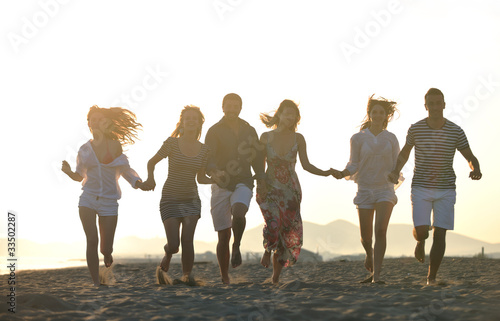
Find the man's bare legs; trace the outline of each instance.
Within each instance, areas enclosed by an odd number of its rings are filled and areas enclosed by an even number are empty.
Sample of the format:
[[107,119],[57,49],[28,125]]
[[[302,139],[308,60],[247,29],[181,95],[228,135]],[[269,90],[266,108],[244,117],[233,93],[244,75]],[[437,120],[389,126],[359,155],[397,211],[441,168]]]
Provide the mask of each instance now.
[[230,282],[228,273],[229,267],[229,259],[230,255],[229,250],[229,246],[231,235],[231,228],[228,228],[218,232],[217,256],[219,265],[221,277],[224,284],[229,284]]
[[365,260],[364,264],[366,269],[373,274],[373,250],[372,246],[373,226],[374,209],[358,209],[358,213],[360,225],[361,242],[366,254]]
[[424,263],[425,261],[425,240],[428,238],[429,234],[429,226],[427,225],[420,225],[422,226],[418,226],[414,227],[413,231],[413,235],[415,239],[417,242],[415,249],[415,257],[419,262]]
[[93,281],[94,286],[100,286],[99,273],[99,268],[98,245],[98,233],[96,223],[96,211],[89,208],[83,207],[79,207],[79,213],[80,217],[86,237],[86,253],[87,265]]
[[240,266],[242,262],[240,247],[241,240],[245,229],[246,224],[246,220],[245,216],[248,210],[248,208],[245,204],[241,203],[234,203],[231,209],[232,215],[232,228],[234,236],[232,248],[231,260],[231,264],[233,268]]
[[[236,203],[231,207],[232,221],[232,227],[218,232],[217,257],[221,274],[222,282],[226,284],[230,283],[228,271],[229,269],[229,260],[231,254],[231,266],[235,268],[242,264],[242,260],[240,250],[240,244],[246,224],[246,220],[245,216],[248,208],[244,203]],[[230,238],[233,231],[234,237],[232,248],[232,255],[229,250]]]
[[165,232],[166,232],[167,242],[164,247],[165,254],[160,264],[161,269],[166,272],[168,272],[171,259],[173,254],[178,253],[179,249],[179,235],[180,219],[172,217],[163,221]]
[[183,281],[189,281],[194,262],[194,247],[193,243],[194,235],[196,227],[199,217],[198,215],[191,215],[193,216],[184,217],[182,223],[182,234],[181,238],[182,250],[182,255],[181,259],[182,261]]
[[446,229],[441,228],[437,227],[434,227],[433,243],[431,248],[430,255],[430,261],[427,279],[427,284],[434,284],[436,281],[436,276],[441,263],[444,256],[446,244]]
[[386,247],[386,241],[387,229],[394,205],[390,202],[380,202],[375,205],[375,240],[373,256],[373,277],[372,282],[376,283],[380,281],[380,275],[382,267],[382,263],[385,255]]

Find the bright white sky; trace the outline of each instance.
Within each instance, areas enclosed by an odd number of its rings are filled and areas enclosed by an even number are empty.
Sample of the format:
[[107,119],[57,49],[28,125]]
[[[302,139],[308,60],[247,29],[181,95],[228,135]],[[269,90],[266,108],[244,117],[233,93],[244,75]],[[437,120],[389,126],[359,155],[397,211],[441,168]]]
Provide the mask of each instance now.
[[[227,0],[213,1],[70,1],[42,0],[4,2],[0,5],[1,41],[0,81],[3,111],[0,202],[1,218],[6,223],[7,210],[18,213],[18,237],[43,243],[85,241],[77,206],[81,186],[60,172],[61,160],[68,160],[74,170],[76,151],[90,137],[85,116],[92,105],[126,107],[135,112],[144,129],[138,142],[127,151],[132,167],[146,180],[146,164],[173,130],[183,105],[194,104],[202,108],[206,118],[202,135],[222,117],[221,102],[224,95],[234,91],[243,98],[242,118],[254,126],[259,134],[266,130],[259,120],[259,113],[272,111],[286,98],[299,101],[302,118],[299,130],[306,138],[310,161],[318,167],[343,169],[349,157],[349,140],[364,117],[367,98],[374,93],[399,102],[400,116],[388,126],[403,146],[407,130],[411,124],[425,117],[424,94],[430,86],[440,88],[445,94],[447,116],[465,129],[473,152],[479,159],[484,176],[481,181],[470,181],[467,162],[458,152],[454,161],[457,178],[456,232],[489,242],[500,242],[500,213],[497,204],[500,176],[498,169],[499,150],[491,141],[497,134],[500,98],[500,3],[496,1],[263,1]],[[303,171],[298,164],[298,173],[303,189],[302,220],[323,224],[342,218],[358,225],[356,209],[352,202],[356,189],[355,183],[316,176]],[[158,206],[168,162],[163,161],[156,167],[157,190],[148,193],[133,189],[122,179],[122,196],[116,239],[132,235],[144,238],[165,237]],[[390,222],[411,224],[410,190],[412,167],[410,163],[403,172],[407,179],[397,193],[399,199]],[[203,208],[195,239],[207,241],[216,241],[209,210],[209,187],[200,187]],[[263,224],[262,214],[253,198],[247,218],[247,229]],[[2,227],[0,237],[6,237],[6,228]]]

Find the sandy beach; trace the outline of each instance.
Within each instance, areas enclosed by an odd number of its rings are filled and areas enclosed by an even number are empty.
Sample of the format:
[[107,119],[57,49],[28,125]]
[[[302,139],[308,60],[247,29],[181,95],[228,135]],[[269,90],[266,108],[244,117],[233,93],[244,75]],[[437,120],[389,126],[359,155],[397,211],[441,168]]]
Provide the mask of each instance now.
[[[194,268],[197,287],[184,284],[158,285],[155,275],[157,263],[120,263],[117,259],[108,277],[117,280],[111,285],[95,288],[91,285],[89,273],[85,267],[50,270],[19,271],[16,275],[16,314],[9,312],[7,303],[0,312],[0,320],[498,320],[500,313],[500,260],[486,259],[445,257],[438,275],[439,285],[425,286],[427,264],[420,264],[413,258],[386,259],[382,276],[386,284],[359,284],[366,275],[361,261],[337,261],[314,263],[299,263],[290,268],[284,269],[280,285],[272,285],[269,280],[271,271],[255,263],[244,262],[242,266],[230,271],[232,285],[221,285],[217,263],[197,263]],[[180,265],[173,263],[169,275],[174,280],[180,277]]]

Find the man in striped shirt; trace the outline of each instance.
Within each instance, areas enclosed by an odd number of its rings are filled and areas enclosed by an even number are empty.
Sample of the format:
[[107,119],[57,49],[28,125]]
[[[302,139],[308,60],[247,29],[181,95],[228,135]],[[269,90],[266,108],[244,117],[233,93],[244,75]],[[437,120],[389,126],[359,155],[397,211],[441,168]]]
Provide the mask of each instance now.
[[[411,150],[415,146],[415,164],[411,196],[412,200],[414,228],[413,234],[417,242],[415,253],[417,260],[423,263],[425,259],[425,241],[428,237],[430,226],[434,228],[433,242],[430,253],[430,260],[427,281],[428,285],[436,283],[436,275],[445,252],[445,243],[446,231],[454,229],[454,207],[456,196],[455,174],[453,168],[453,161],[456,150],[460,151],[470,165],[471,171],[469,177],[474,180],[479,180],[482,176],[477,158],[473,155],[464,132],[459,126],[443,117],[445,106],[444,95],[439,89],[430,88],[425,96],[425,107],[428,112],[428,117],[412,125],[408,131],[405,145],[399,154],[396,166],[389,176],[390,181],[397,184],[400,171],[408,160]],[[433,221],[431,226],[431,210],[433,214]]]

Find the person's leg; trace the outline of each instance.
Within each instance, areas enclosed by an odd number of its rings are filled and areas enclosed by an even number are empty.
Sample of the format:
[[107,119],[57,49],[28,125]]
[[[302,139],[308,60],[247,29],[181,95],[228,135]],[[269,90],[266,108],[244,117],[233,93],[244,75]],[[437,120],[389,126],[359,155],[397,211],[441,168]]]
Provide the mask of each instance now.
[[358,208],[358,213],[360,226],[361,242],[366,254],[365,261],[364,263],[365,267],[368,271],[373,273],[373,250],[372,246],[373,226],[374,209],[366,209]]
[[415,239],[417,242],[414,253],[415,257],[419,262],[424,263],[425,261],[425,241],[428,237],[429,235],[428,230],[429,232],[429,225],[421,225],[419,226],[415,226],[413,230],[413,235]]
[[116,214],[111,216],[99,216],[99,231],[101,239],[101,243],[100,250],[104,257],[104,262],[106,267],[110,267],[113,262],[112,254],[113,250],[114,236],[117,224],[117,220],[118,216]]
[[167,244],[164,245],[164,250],[165,254],[160,264],[161,269],[166,272],[168,272],[171,259],[173,254],[178,253],[179,249],[179,236],[180,220],[175,217],[170,217],[163,221],[164,227],[166,234],[167,240]]
[[434,229],[433,242],[430,253],[430,261],[427,279],[429,284],[435,283],[437,273],[444,255],[446,246],[446,230],[453,230],[454,226],[454,207],[456,200],[456,192],[453,188],[449,190],[438,191],[440,192],[436,194],[436,199],[434,202],[434,224],[433,222]]
[[438,227],[434,227],[434,231],[433,242],[430,253],[430,261],[427,279],[427,283],[431,284],[435,283],[437,273],[441,263],[444,256],[446,244],[446,231],[448,230]]
[[183,280],[188,281],[193,267],[195,254],[193,242],[194,236],[195,231],[199,217],[198,215],[189,215],[191,216],[184,217],[182,221],[182,234],[181,238],[182,250],[182,262]]
[[382,264],[384,257],[386,249],[386,240],[387,230],[389,222],[394,205],[393,203],[386,201],[376,203],[375,208],[375,239],[373,257],[373,278],[372,282],[376,283],[380,281],[379,277],[381,272]]
[[217,253],[217,258],[219,265],[220,273],[222,278],[222,282],[226,284],[230,283],[228,272],[230,251],[229,253],[229,244],[231,236],[231,228],[232,224],[231,219],[231,208],[230,199],[232,192],[228,190],[221,188],[214,184],[212,186],[211,208],[211,212],[214,228],[218,234]]
[[242,261],[240,250],[240,246],[242,238],[246,225],[246,220],[245,216],[249,208],[244,204],[239,202],[232,205],[231,209],[232,217],[232,227],[234,239],[233,240],[231,259],[231,264],[233,268],[235,268],[241,265]]
[[266,250],[265,250],[260,262],[263,267],[268,268],[270,264],[271,256],[271,252],[269,252]]
[[433,205],[433,191],[430,189],[414,187],[411,192],[412,210],[412,215],[414,227],[413,232],[414,237],[417,242],[414,253],[415,257],[419,262],[424,263],[425,259],[425,241],[429,235],[428,231],[431,224],[430,218]]
[[82,224],[86,237],[86,256],[88,268],[92,279],[95,286],[100,286],[99,273],[98,243],[98,233],[96,223],[96,211],[92,209],[85,207],[79,207],[79,213]]
[[231,228],[227,228],[218,232],[217,256],[218,261],[220,270],[221,277],[224,284],[229,284],[230,282],[228,271],[229,269],[229,259],[230,255],[229,251],[229,247],[231,235]]
[[278,255],[276,251],[273,256],[273,268],[272,283],[274,284],[278,284],[280,275],[283,268],[283,266],[278,260]]

